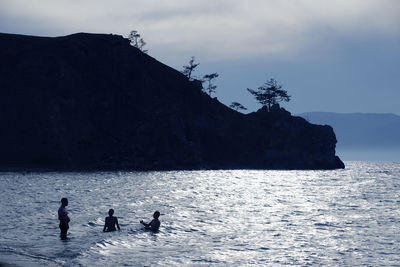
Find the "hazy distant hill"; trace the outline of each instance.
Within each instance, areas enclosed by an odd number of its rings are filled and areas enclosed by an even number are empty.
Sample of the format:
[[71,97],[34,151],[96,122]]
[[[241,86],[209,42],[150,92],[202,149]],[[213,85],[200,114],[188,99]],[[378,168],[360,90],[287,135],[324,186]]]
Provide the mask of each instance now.
[[[372,151],[400,151],[400,116],[393,114],[352,113],[341,113],[319,112],[311,112],[300,114],[300,116],[310,121],[308,122],[325,125],[326,124],[333,127],[338,141],[337,146],[337,150],[344,150],[363,151],[367,150]],[[364,156],[358,159],[364,159]]]

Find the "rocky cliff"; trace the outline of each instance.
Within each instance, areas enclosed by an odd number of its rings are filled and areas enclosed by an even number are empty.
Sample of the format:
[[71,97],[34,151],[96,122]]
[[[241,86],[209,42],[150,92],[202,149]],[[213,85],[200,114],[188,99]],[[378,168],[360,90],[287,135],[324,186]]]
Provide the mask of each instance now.
[[0,34],[0,168],[5,169],[21,168],[63,170],[119,170],[224,169],[252,168],[259,169],[325,169],[344,168],[343,162],[335,155],[336,137],[331,127],[311,124],[299,117],[294,117],[282,109],[270,113],[262,109],[257,112],[245,115],[230,109],[202,92],[198,84],[189,81],[179,72],[161,63],[130,45],[128,40],[116,35],[79,33],[55,38]]

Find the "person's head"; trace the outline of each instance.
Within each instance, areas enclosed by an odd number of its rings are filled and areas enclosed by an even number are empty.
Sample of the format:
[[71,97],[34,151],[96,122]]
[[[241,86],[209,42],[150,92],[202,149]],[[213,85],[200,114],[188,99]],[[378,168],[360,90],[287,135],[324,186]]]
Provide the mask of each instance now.
[[113,209],[109,209],[108,213],[110,217],[111,216],[114,214],[114,210]]
[[62,206],[65,206],[63,207],[68,206],[68,199],[66,198],[62,198],[61,201]]
[[158,219],[160,215],[160,212],[159,211],[155,211],[153,215],[153,218]]

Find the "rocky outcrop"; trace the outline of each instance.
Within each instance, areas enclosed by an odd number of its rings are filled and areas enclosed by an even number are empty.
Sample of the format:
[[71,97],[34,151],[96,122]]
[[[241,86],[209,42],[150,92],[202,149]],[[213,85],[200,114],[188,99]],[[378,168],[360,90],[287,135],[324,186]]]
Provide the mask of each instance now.
[[179,72],[159,62],[130,45],[129,41],[120,36],[112,35],[80,33],[68,36],[53,38],[0,34],[0,121],[2,129],[0,133],[0,167],[4,169],[23,168],[65,170],[119,170],[226,169],[248,168],[265,169],[325,169],[344,168],[343,164],[335,154],[336,137],[331,127],[311,124],[299,117],[294,117],[281,108],[271,112],[262,109],[257,112],[245,115],[230,109],[201,91],[198,83],[189,81]]

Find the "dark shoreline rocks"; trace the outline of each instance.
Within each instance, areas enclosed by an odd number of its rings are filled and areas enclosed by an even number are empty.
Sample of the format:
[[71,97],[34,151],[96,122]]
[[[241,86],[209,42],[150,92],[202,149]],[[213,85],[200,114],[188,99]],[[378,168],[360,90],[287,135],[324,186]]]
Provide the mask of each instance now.
[[33,170],[93,171],[98,170],[184,170],[211,169],[329,169],[344,168],[344,164],[335,154],[336,137],[331,127],[311,124],[299,117],[294,117],[282,108],[269,113],[264,109],[245,115],[231,109],[201,91],[198,83],[189,81],[179,72],[159,62],[130,45],[128,40],[116,35],[80,33],[62,37],[37,37],[8,34],[0,34],[0,124],[2,128],[0,135],[0,170],[28,169]]

